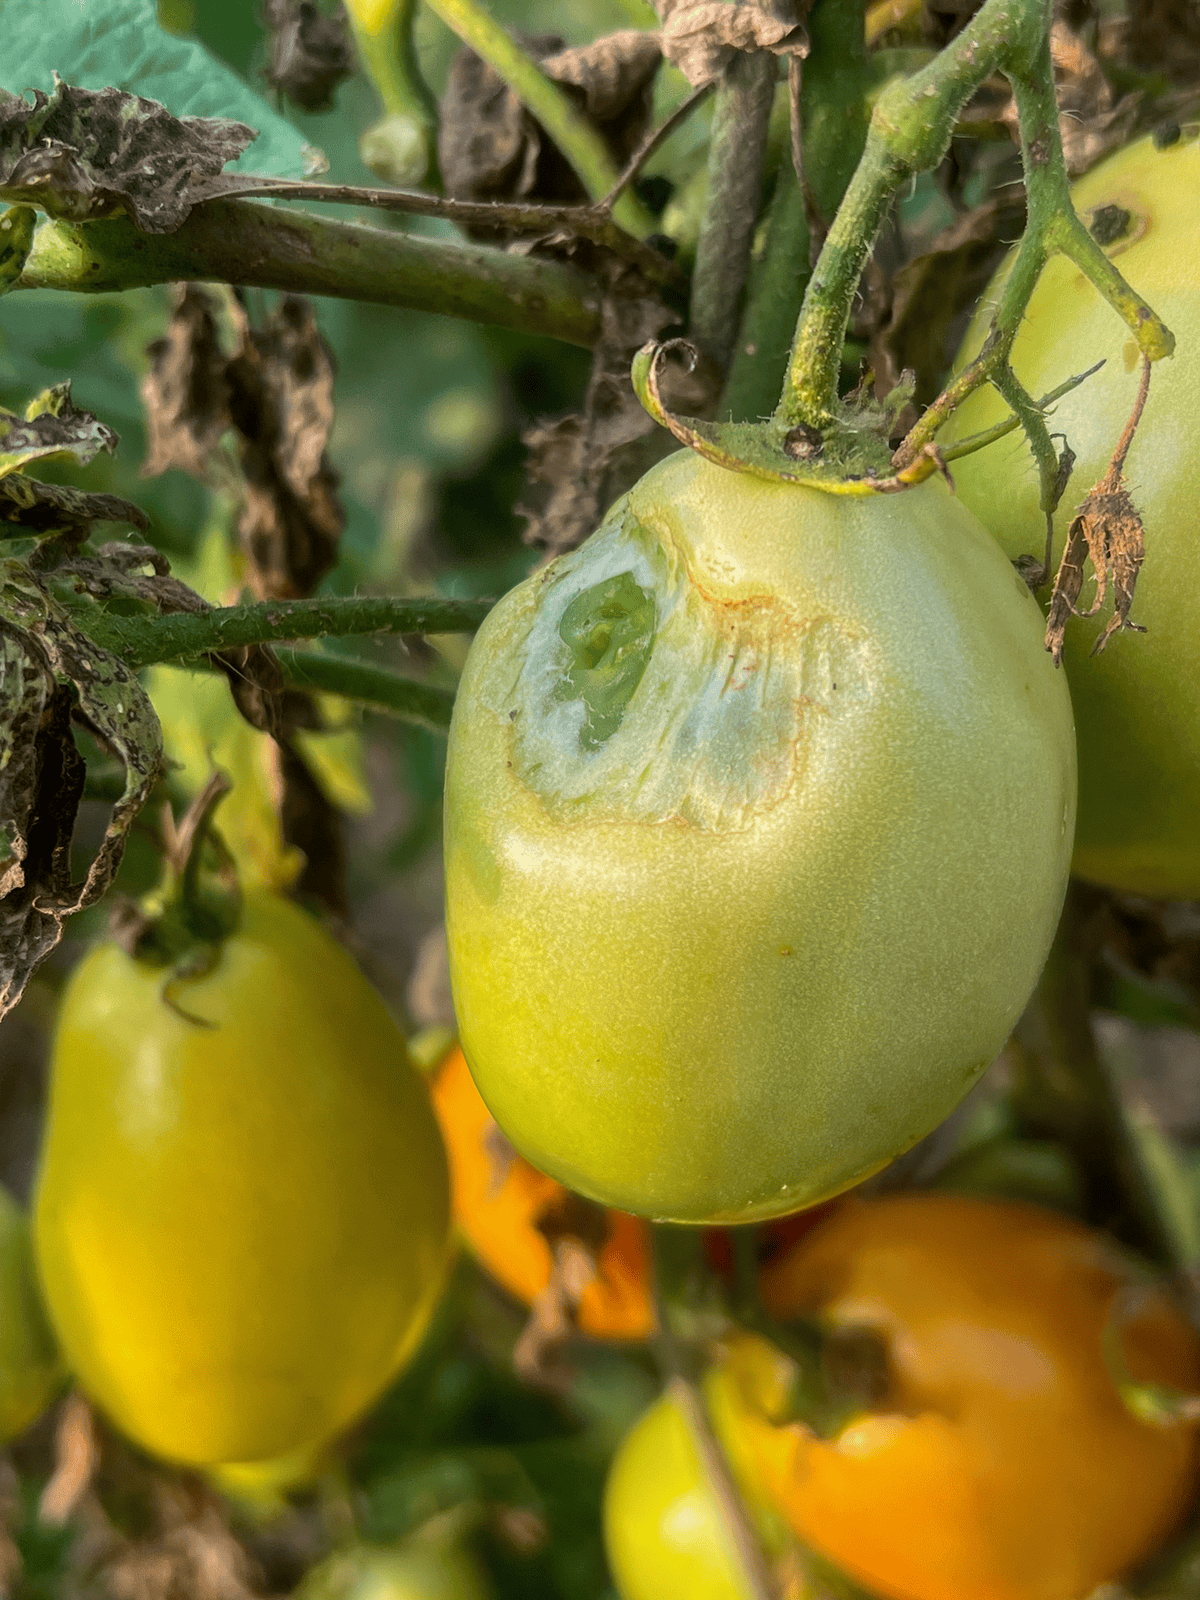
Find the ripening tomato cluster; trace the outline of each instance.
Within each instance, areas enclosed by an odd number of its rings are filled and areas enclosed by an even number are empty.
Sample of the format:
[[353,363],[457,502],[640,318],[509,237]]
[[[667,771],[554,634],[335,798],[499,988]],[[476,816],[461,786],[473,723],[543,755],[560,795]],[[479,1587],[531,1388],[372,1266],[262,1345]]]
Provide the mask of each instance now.
[[[731,472],[684,450],[648,472],[584,546],[539,571],[496,606],[473,645],[456,705],[445,786],[447,925],[459,1036],[424,1085],[383,1002],[317,923],[278,895],[252,889],[206,961],[173,965],[100,944],[71,978],[59,1023],[32,1233],[46,1326],[23,1217],[0,1196],[0,1438],[26,1427],[69,1371],[127,1436],[164,1459],[250,1476],[317,1453],[379,1397],[422,1337],[445,1280],[452,1222],[485,1270],[528,1306],[552,1288],[556,1222],[578,1193],[596,1205],[595,1273],[571,1306],[579,1330],[598,1339],[643,1340],[655,1333],[648,1218],[725,1227],[834,1203],[809,1227],[778,1233],[758,1286],[780,1342],[740,1332],[723,1340],[704,1384],[705,1404],[769,1559],[785,1565],[800,1547],[887,1600],[1080,1600],[1154,1549],[1178,1524],[1198,1486],[1198,1429],[1176,1397],[1200,1385],[1200,1340],[1174,1302],[1082,1223],[1014,1204],[924,1194],[873,1202],[837,1198],[936,1126],[995,1057],[1034,987],[1055,930],[1069,871],[1135,894],[1200,895],[1200,587],[1179,581],[1191,526],[1188,481],[1200,363],[1182,342],[1197,324],[1200,212],[1173,199],[1200,190],[1200,143],[1128,150],[1079,185],[1080,209],[1116,208],[1129,220],[1108,248],[1181,336],[1181,356],[1155,382],[1130,466],[1157,553],[1137,592],[1147,640],[1118,639],[1098,660],[1069,632],[1065,676],[1045,654],[1041,612],[1008,557],[1039,548],[1036,475],[1012,442],[963,462],[956,496],[939,480],[900,495],[836,494]],[[629,1434],[613,1466],[603,1515],[613,1573],[624,1600],[742,1600],[746,1569],[687,1404],[669,1391]],[[1108,352],[1107,367],[1057,408],[1087,483],[1100,475],[1134,397],[1131,345],[1073,267],[1057,261],[1042,276],[1012,359],[1033,394]],[[833,1404],[816,1420],[800,1348],[841,1354],[816,1374]],[[956,437],[992,425],[999,402],[980,393],[954,419]],[[377,1570],[424,1570],[421,1550],[360,1560],[365,1595]],[[465,1566],[460,1591],[484,1592]]]

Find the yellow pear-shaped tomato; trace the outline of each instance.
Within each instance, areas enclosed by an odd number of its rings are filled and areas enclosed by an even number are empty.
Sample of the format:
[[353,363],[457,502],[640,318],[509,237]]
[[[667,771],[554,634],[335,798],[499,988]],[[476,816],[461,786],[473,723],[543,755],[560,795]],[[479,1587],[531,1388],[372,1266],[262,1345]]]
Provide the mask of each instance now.
[[756,1336],[741,1335],[708,1379],[714,1421],[733,1457],[809,1546],[884,1600],[1081,1600],[1152,1553],[1183,1519],[1198,1485],[1197,1424],[1183,1415],[1139,1416],[1117,1388],[1121,1373],[1150,1391],[1194,1393],[1200,1374],[1200,1338],[1170,1297],[1134,1269],[1103,1235],[1061,1215],[1023,1204],[930,1194],[845,1203],[759,1277],[763,1303],[776,1320],[813,1319],[832,1333],[873,1334],[880,1342],[886,1391],[873,1409],[855,1408],[832,1437],[821,1437],[789,1415],[781,1352]]
[[65,995],[52,1061],[49,1118],[36,1201],[35,1242],[47,1303],[70,1365],[85,1389],[134,1441],[167,1458],[198,1464],[261,1460],[286,1454],[345,1427],[397,1373],[426,1324],[442,1280],[448,1238],[448,1179],[444,1152],[428,1099],[390,1014],[345,952],[304,912],[270,892],[252,891],[210,971],[188,979],[139,963],[111,942],[92,950],[75,973]]
[[37,1283],[27,1221],[24,1211],[6,1190],[0,1186],[0,1443],[7,1442],[33,1423],[49,1405],[65,1376],[53,1334],[47,1322]]
[[[1126,477],[1144,521],[1147,553],[1131,615],[1147,634],[1120,633],[1098,657],[1090,654],[1105,617],[1069,622],[1064,657],[1078,728],[1080,794],[1074,866],[1082,877],[1129,893],[1184,898],[1200,895],[1200,588],[1198,580],[1196,467],[1200,448],[1200,142],[1185,140],[1161,151],[1147,138],[1104,162],[1074,187],[1075,204],[1084,221],[1119,231],[1107,249],[1124,275],[1165,320],[1178,338],[1174,357],[1154,364],[1144,416],[1126,462]],[[1104,473],[1137,397],[1141,356],[1127,327],[1072,263],[1060,256],[1049,263],[1033,293],[1011,355],[1016,375],[1035,398],[1102,359],[1105,367],[1054,405],[1048,426],[1063,434],[1078,458],[1055,523],[1055,562],[1078,504]],[[1012,556],[1043,553],[1045,532],[1036,471],[1021,431],[953,465],[959,493]],[[951,420],[945,440],[964,438],[1007,416],[1005,403],[989,386],[972,397]],[[964,363],[981,344],[999,283],[986,294],[959,360]],[[1089,606],[1096,592],[1089,582],[1079,604]]]
[[504,1133],[535,1166],[589,1197],[623,1210],[679,1221],[746,1220],[790,1212],[851,1185],[920,1138],[948,1112],[998,1050],[1035,983],[1057,920],[1069,860],[1074,810],[1074,744],[1068,690],[1043,650],[1039,610],[996,544],[940,482],[897,496],[842,497],[724,470],[685,450],[651,470],[583,547],[536,573],[495,607],[474,642],[457,699],[446,778],[447,931],[460,1040],[480,1091]]

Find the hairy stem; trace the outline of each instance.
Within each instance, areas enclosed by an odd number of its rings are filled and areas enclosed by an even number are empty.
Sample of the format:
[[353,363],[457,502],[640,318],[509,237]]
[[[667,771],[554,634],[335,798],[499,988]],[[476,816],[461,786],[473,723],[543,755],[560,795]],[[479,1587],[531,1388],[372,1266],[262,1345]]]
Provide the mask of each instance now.
[[[615,187],[619,174],[598,131],[558,84],[548,77],[491,15],[473,0],[429,0],[430,6],[449,28],[498,73],[542,126],[575,171],[590,197],[597,202]],[[632,194],[623,194],[614,205],[613,217],[625,230],[639,238],[646,238],[654,229],[653,221]]]
[[708,161],[709,189],[698,241],[692,284],[689,332],[721,373],[727,369],[736,339],[743,292],[748,274],[753,233],[760,208],[768,127],[778,70],[774,55],[764,51],[737,54],[725,71],[717,91]]
[[134,668],[197,657],[213,652],[259,644],[319,637],[391,633],[431,634],[474,631],[490,610],[492,601],[409,599],[369,596],[262,602],[195,613],[131,617],[100,610],[78,613],[75,618],[90,637]]
[[[747,304],[732,365],[717,415],[738,420],[758,420],[770,414],[779,395],[812,263],[807,201],[795,172],[781,166],[769,215],[764,252],[752,270]],[[807,18],[812,50],[804,65],[801,107],[805,167],[813,200],[823,219],[834,216],[861,156],[868,125],[866,94],[870,79],[865,47],[862,0],[819,0]]]
[[285,649],[275,650],[285,681],[293,687],[341,696],[371,709],[444,732],[449,726],[454,700],[454,694],[447,689],[408,678],[389,669],[336,655]]
[[947,148],[957,116],[969,94],[997,69],[1004,72],[1012,86],[1019,119],[1029,214],[1025,237],[983,351],[910,432],[893,459],[896,471],[911,466],[955,404],[1007,365],[1009,352],[1037,276],[1049,255],[1061,251],[1071,256],[1132,329],[1144,354],[1152,360],[1170,353],[1174,342],[1169,330],[1121,276],[1074,214],[1063,157],[1049,48],[1048,0],[987,0],[965,30],[923,70],[887,89],[876,104],[864,154],[808,287],[777,415],[784,421],[829,429],[836,421],[840,359],[853,298],[876,233],[898,188],[910,178],[937,165]]
[[593,278],[566,264],[477,246],[413,237],[399,232],[276,208],[246,200],[215,200],[196,207],[177,232],[167,235],[141,233],[127,217],[78,224],[46,222],[37,231],[25,268],[13,289],[48,288],[78,292],[109,292],[183,280],[220,282],[347,298],[457,316],[590,347],[599,334],[599,287]]

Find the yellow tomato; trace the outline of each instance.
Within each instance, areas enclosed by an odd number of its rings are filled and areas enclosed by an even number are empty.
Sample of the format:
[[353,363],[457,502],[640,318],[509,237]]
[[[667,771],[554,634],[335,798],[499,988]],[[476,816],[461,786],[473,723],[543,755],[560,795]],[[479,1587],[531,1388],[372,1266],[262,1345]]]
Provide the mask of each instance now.
[[886,1353],[887,1393],[875,1410],[861,1410],[828,1440],[787,1420],[780,1352],[756,1337],[742,1336],[711,1380],[716,1420],[732,1451],[806,1544],[885,1600],[1087,1600],[1094,1588],[1149,1555],[1178,1526],[1199,1485],[1196,1422],[1140,1420],[1125,1404],[1106,1360],[1106,1341],[1114,1335],[1132,1379],[1193,1393],[1200,1382],[1200,1338],[1173,1303],[1153,1285],[1140,1284],[1107,1238],[1064,1216],[1021,1204],[927,1194],[845,1204],[761,1276],[762,1301],[775,1319],[816,1318],[829,1330],[870,1330]]
[[673,1396],[667,1394],[647,1410],[624,1439],[613,1462],[606,1485],[603,1510],[605,1546],[614,1581],[622,1600],[664,1600],[673,1596],[688,1600],[750,1600],[753,1591],[717,1494],[702,1461],[689,1421]]
[[[1074,186],[1075,205],[1087,222],[1103,207],[1119,207],[1129,216],[1125,231],[1107,248],[1122,272],[1171,327],[1178,339],[1175,357],[1154,364],[1146,409],[1126,463],[1126,475],[1145,524],[1147,556],[1138,581],[1132,619],[1148,628],[1146,635],[1120,634],[1097,657],[1090,654],[1104,619],[1071,619],[1064,658],[1076,715],[1079,749],[1079,810],[1074,867],[1081,877],[1140,895],[1188,898],[1200,894],[1200,586],[1196,580],[1195,463],[1200,450],[1200,145],[1194,138],[1160,151],[1146,138],[1103,163]],[[1103,358],[1104,368],[1054,405],[1048,426],[1063,434],[1078,459],[1055,524],[1055,562],[1078,504],[1103,474],[1137,397],[1140,359],[1131,333],[1075,266],[1061,256],[1049,263],[1033,293],[1011,355],[1015,374],[1035,398]],[[1036,470],[1020,431],[953,465],[958,492],[1012,556],[1042,554],[1045,537]],[[972,397],[953,418],[944,438],[950,442],[989,427],[1008,414],[1005,404],[989,386]],[[999,279],[986,294],[960,356],[960,364],[979,349],[999,287]],[[1095,590],[1087,584],[1080,603],[1089,605]]]
[[940,1121],[997,1053],[1037,979],[1062,903],[1074,818],[1074,741],[1067,688],[1042,649],[1039,610],[993,541],[940,482],[895,496],[842,497],[726,471],[685,450],[650,471],[584,546],[535,574],[494,608],[474,642],[456,702],[446,780],[447,929],[459,1036],[479,1090],[503,1131],[532,1164],[584,1195],[625,1211],[681,1221],[743,1221],[790,1212],[840,1191],[886,1163]]
[[73,977],[63,1002],[52,1062],[49,1117],[36,1200],[35,1239],[48,1306],[70,1366],[88,1392],[131,1438],[154,1453],[191,1464],[256,1461],[287,1454],[342,1429],[369,1405],[398,1371],[425,1327],[444,1276],[449,1219],[446,1159],[427,1096],[389,1012],[347,955],[307,913],[267,891],[253,891],[211,971],[174,979],[107,942],[90,952]]

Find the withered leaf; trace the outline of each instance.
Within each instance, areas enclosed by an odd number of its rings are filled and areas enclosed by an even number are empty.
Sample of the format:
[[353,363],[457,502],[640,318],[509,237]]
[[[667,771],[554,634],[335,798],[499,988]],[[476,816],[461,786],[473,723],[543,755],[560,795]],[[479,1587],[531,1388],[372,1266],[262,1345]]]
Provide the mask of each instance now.
[[[0,893],[0,1017],[15,1005],[33,971],[58,942],[66,918],[100,898],[111,882],[121,861],[127,832],[157,777],[162,763],[162,737],[156,714],[134,672],[79,631],[69,617],[33,579],[10,568],[0,598],[0,635],[3,639],[5,698],[0,713],[15,712],[0,787],[6,831]],[[125,769],[124,791],[113,808],[102,842],[81,884],[71,881],[70,845],[86,772],[71,735],[71,720],[79,721]]]
[[347,17],[342,7],[326,16],[312,0],[263,0],[262,11],[269,35],[269,62],[264,74],[269,84],[305,111],[321,112],[332,108],[334,90],[355,71],[356,58]]
[[[1113,592],[1113,613],[1092,647],[1092,655],[1103,650],[1114,633],[1121,630],[1146,631],[1129,616],[1144,553],[1144,526],[1122,472],[1143,411],[1148,392],[1151,365],[1144,357],[1137,401],[1103,478],[1090,490],[1071,523],[1052,594],[1047,618],[1046,645],[1057,663],[1061,660],[1067,623],[1071,615],[1094,616],[1104,607],[1110,584]],[[1082,609],[1079,604],[1088,559],[1096,576],[1096,593],[1092,605]]]
[[0,478],[0,523],[13,524],[18,531],[39,535],[66,533],[84,538],[95,521],[126,522],[142,531],[149,526],[149,520],[139,507],[114,495],[90,493],[67,486],[49,484],[29,478],[19,472]]
[[631,358],[645,342],[658,337],[675,316],[665,305],[646,296],[643,285],[626,295],[617,281],[602,307],[602,334],[593,352],[593,362],[582,413],[538,424],[523,436],[528,451],[527,474],[531,485],[545,485],[548,492],[539,499],[536,494],[516,508],[527,520],[525,542],[541,546],[553,556],[575,547],[594,530],[603,511],[649,467],[670,441],[639,403],[629,378]]
[[51,95],[34,89],[32,106],[20,96],[0,90],[0,196],[30,203],[54,216],[77,222],[127,211],[141,230],[157,234],[177,230],[195,204],[221,190],[220,178],[225,164],[241,155],[257,134],[250,126],[224,118],[175,117],[160,103],[112,88],[96,91],[72,87],[58,80]]
[[0,478],[13,473],[38,460],[72,458],[81,466],[86,466],[101,449],[111,454],[119,442],[118,435],[91,413],[75,406],[71,399],[71,384],[69,380],[42,392],[27,406],[24,418],[0,407]]
[[[493,68],[465,48],[454,58],[441,106],[438,153],[447,194],[458,199],[516,199],[568,203],[587,198],[578,177],[529,112]],[[616,161],[624,163],[643,139],[652,114],[651,84],[661,58],[656,33],[623,29],[578,49],[563,50],[561,38],[547,36],[522,39],[523,45],[550,77],[563,85],[594,122]],[[500,229],[470,229],[475,238],[504,237]]]
[[251,560],[251,585],[261,598],[291,598],[309,594],[335,560],[345,515],[336,494],[338,479],[325,453],[333,420],[334,363],[307,299],[288,295],[265,326],[254,328],[243,313],[241,322],[242,350],[226,365],[230,414],[237,431],[246,494],[238,528]]
[[229,422],[226,358],[220,346],[213,297],[198,284],[180,285],[175,307],[165,335],[147,346],[150,368],[140,386],[148,434],[147,455],[141,469],[143,476],[155,476],[174,466],[206,482],[209,460]]
[[778,0],[775,6],[762,6],[738,0],[659,0],[657,8],[663,23],[660,35],[663,56],[680,70],[695,88],[719,76],[738,52],[768,51],[779,56],[807,56],[809,44],[800,9],[789,0]]

